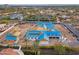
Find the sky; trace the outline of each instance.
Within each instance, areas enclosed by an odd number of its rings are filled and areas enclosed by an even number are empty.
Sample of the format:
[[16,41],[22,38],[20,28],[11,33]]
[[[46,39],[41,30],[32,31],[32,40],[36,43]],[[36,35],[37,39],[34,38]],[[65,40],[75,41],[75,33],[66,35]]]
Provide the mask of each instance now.
[[79,4],[79,0],[0,0],[0,4]]

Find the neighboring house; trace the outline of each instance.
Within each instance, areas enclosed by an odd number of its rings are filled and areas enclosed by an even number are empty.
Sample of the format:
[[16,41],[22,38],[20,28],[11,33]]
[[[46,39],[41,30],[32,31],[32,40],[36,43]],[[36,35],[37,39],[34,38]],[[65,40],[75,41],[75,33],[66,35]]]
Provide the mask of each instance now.
[[0,24],[0,30],[2,33],[5,29],[6,31],[7,26],[6,28],[6,24]]
[[60,17],[64,19],[69,19],[70,17],[71,16],[63,15]]
[[21,35],[21,32],[15,30],[17,29],[19,28],[17,28],[12,32],[14,33],[7,33],[5,36],[5,40],[9,42],[6,44],[17,44],[19,40],[19,36]]
[[0,55],[23,55],[23,52],[21,50],[10,48],[5,48],[7,49],[3,49],[0,53]]
[[7,33],[5,39],[6,40],[17,40],[17,37],[12,35],[11,33]]
[[0,24],[0,28],[4,28],[6,25],[7,24]]
[[11,14],[10,15],[10,19],[14,19],[23,20],[24,19],[23,14],[15,13]]
[[7,33],[5,37],[5,43],[11,45],[17,44],[15,43],[17,40],[17,36],[12,35],[14,34],[8,33]]

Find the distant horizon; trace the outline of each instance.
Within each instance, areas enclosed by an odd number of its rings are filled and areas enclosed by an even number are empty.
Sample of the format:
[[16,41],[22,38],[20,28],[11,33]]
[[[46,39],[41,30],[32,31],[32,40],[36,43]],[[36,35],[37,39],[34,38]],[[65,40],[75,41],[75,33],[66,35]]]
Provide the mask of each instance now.
[[0,5],[4,5],[13,6],[79,6],[79,4],[0,4]]
[[79,5],[79,4],[0,4],[0,8],[11,7],[75,7],[73,8],[77,7],[78,9]]

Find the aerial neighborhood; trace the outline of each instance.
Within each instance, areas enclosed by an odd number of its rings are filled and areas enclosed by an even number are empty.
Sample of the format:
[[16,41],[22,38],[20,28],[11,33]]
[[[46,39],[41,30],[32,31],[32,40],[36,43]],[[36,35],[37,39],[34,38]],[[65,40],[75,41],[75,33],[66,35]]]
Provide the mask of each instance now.
[[30,6],[24,5],[0,5],[0,55],[68,55],[79,54],[79,8],[78,4],[75,8],[75,4],[74,6],[66,5],[68,6],[58,6],[56,5],[57,6],[52,5],[46,6],[48,5],[42,6],[38,6],[40,5],[35,6],[34,4],[34,6],[28,5]]

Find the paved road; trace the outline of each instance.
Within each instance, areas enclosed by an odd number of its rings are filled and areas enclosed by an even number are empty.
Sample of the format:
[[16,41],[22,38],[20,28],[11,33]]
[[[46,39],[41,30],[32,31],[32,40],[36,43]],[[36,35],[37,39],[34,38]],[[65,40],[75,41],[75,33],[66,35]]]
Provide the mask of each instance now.
[[79,37],[79,31],[77,30],[71,25],[63,23],[61,23],[62,25],[68,29],[71,33],[77,37]]
[[2,37],[8,32],[13,29],[16,24],[14,24],[6,30],[4,32],[0,33],[0,37]]
[[63,40],[63,43],[71,47],[79,47],[79,41],[76,39],[79,38],[79,31],[77,30],[71,25],[63,23],[60,23],[62,26],[67,28],[72,34],[76,36],[76,38],[74,42],[65,40],[64,42]]

